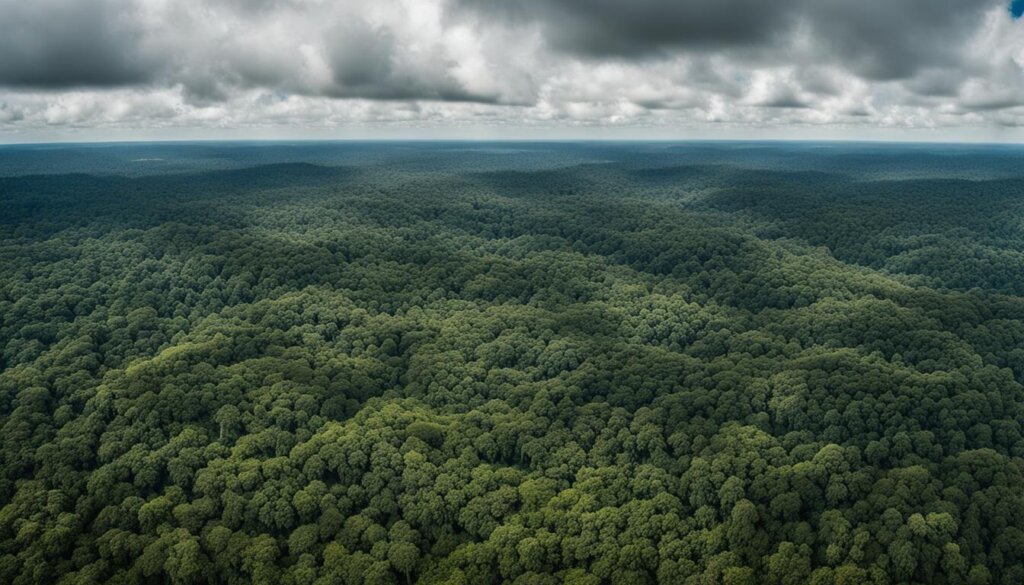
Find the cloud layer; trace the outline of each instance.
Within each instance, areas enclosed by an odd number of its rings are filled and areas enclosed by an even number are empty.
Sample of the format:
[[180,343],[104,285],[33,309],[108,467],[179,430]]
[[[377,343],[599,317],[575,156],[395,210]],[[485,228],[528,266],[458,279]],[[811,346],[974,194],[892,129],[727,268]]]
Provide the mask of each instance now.
[[0,137],[70,129],[252,128],[433,127],[481,126],[499,128],[646,127],[704,129],[706,134],[717,128],[1012,128],[1024,126],[1024,24],[1003,0],[577,0],[36,0],[0,0]]

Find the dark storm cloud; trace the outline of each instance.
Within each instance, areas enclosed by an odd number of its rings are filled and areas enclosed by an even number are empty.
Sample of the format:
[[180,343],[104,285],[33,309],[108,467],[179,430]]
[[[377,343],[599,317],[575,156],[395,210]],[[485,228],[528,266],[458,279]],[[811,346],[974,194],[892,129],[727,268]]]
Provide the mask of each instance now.
[[774,108],[805,108],[810,107],[808,103],[792,93],[781,93],[768,99],[757,104],[763,107]]
[[144,55],[139,46],[139,32],[135,27],[130,14],[123,11],[124,4],[114,1],[0,0],[0,85],[57,89],[82,86],[114,86],[147,82],[155,72],[156,63]]
[[755,49],[766,51],[764,59],[793,60],[793,43],[803,35],[809,36],[810,52],[800,58],[826,60],[837,63],[869,79],[885,80],[909,77],[922,67],[954,63],[960,57],[961,43],[975,31],[986,10],[997,4],[997,0],[635,0],[628,2],[617,0],[455,0],[460,8],[485,20],[502,19],[511,24],[540,24],[548,43],[555,49],[589,57],[650,57],[679,50],[726,51],[733,49]]
[[[410,64],[401,50],[404,39],[385,27],[370,25],[356,14],[326,10],[318,20],[317,8],[297,0],[252,0],[184,1],[171,10],[176,18],[157,28],[144,26],[140,14],[147,6],[146,0],[0,0],[0,87],[57,92],[75,88],[133,86],[167,87],[180,86],[188,103],[202,107],[229,100],[239,91],[257,88],[309,96],[395,100],[427,100],[493,103],[500,99],[495,95],[467,90],[444,69],[448,64],[441,58]],[[299,47],[306,44],[322,47],[333,83],[319,83],[301,77],[303,64]],[[257,39],[245,37],[259,26],[274,28],[278,22],[284,22],[277,38]]]
[[327,35],[331,39],[329,56],[334,78],[341,86],[353,88],[372,86],[379,80],[388,78],[392,73],[392,60],[394,56],[394,39],[388,30],[375,29],[364,21],[350,20],[339,24]]
[[384,100],[405,100],[426,99],[438,101],[460,101],[486,103],[497,103],[498,96],[469,92],[451,77],[443,61],[431,60],[426,63],[411,64],[403,61],[399,53],[398,39],[393,31],[380,27],[376,27],[361,19],[353,18],[339,23],[327,32],[327,56],[334,83],[322,92],[332,97],[377,99]]
[[540,22],[551,45],[559,49],[591,56],[644,56],[671,48],[741,46],[772,42],[776,36],[790,28],[797,20],[799,0],[633,0],[628,2],[619,0],[457,0],[458,5],[488,19],[499,18],[514,23]]
[[905,84],[906,88],[919,96],[950,98],[958,95],[964,82],[962,74],[958,71],[947,69],[929,69],[921,72]]
[[[685,51],[692,54],[729,53],[735,49],[764,64],[823,62],[836,64],[867,80],[911,79],[923,69],[960,66],[963,42],[976,30],[985,10],[1006,0],[598,0],[448,0],[449,19],[471,13],[484,25],[539,24],[549,47],[557,51],[592,58],[614,57],[635,60]],[[299,65],[281,58],[295,46],[276,46],[274,52],[231,50],[231,36],[196,49],[189,43],[190,30],[174,30],[180,42],[161,43],[159,54],[145,49],[146,34],[160,37],[161,31],[143,30],[132,10],[146,3],[120,0],[0,0],[0,86],[60,89],[79,86],[113,86],[160,82],[171,85],[180,83],[198,104],[229,99],[232,87],[262,87],[306,94],[377,99],[422,99],[501,102],[500,96],[468,90],[444,70],[444,62],[401,63],[397,50],[403,40],[385,27],[371,26],[356,13],[336,22],[324,22],[326,57],[335,82],[326,88],[314,88],[292,79]],[[279,14],[318,10],[315,5],[297,0],[221,0],[193,3],[194,13],[210,19],[241,19],[243,33],[248,19],[275,20]],[[179,21],[168,26],[185,29],[210,23]],[[305,31],[296,30],[288,43],[305,43]],[[918,81],[924,93],[941,93],[927,81]]]
[[221,0],[221,4],[231,7],[238,10],[252,12],[263,12],[294,5],[296,0]]
[[702,128],[716,123],[784,126],[977,127],[1024,117],[1024,22],[1014,20],[1022,2],[1003,0],[344,0],[0,0],[0,131],[23,127],[174,126],[258,127],[263,124],[342,126],[346,124],[492,124],[503,127],[639,125]]
[[820,0],[808,4],[806,17],[816,44],[824,54],[867,79],[882,80],[907,79],[925,67],[960,66],[963,55],[963,45],[977,30],[987,10],[997,3],[992,0]]

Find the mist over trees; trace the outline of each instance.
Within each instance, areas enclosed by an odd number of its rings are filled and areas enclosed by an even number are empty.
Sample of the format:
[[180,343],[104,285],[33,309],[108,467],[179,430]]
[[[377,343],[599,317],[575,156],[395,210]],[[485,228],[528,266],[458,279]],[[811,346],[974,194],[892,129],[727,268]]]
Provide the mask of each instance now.
[[1024,178],[1016,151],[804,145],[457,144],[180,145],[4,150],[0,172],[0,583],[520,584],[1013,584],[1024,582]]

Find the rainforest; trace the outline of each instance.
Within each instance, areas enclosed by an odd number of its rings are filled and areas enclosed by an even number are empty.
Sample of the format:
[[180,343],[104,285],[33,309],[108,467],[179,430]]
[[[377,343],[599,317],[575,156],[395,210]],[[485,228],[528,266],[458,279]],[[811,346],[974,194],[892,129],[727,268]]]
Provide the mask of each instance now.
[[254,584],[777,585],[1016,584],[1024,582],[1024,153],[1021,147],[849,143],[247,142],[0,146],[0,583],[27,584]]

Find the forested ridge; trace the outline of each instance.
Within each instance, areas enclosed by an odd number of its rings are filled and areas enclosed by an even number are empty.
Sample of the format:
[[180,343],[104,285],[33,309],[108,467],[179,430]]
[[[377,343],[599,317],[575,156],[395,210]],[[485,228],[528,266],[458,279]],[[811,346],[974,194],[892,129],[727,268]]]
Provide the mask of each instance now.
[[1024,583],[1024,175],[1023,151],[1001,148],[707,144],[306,143],[0,148],[0,583],[526,584],[860,585]]

